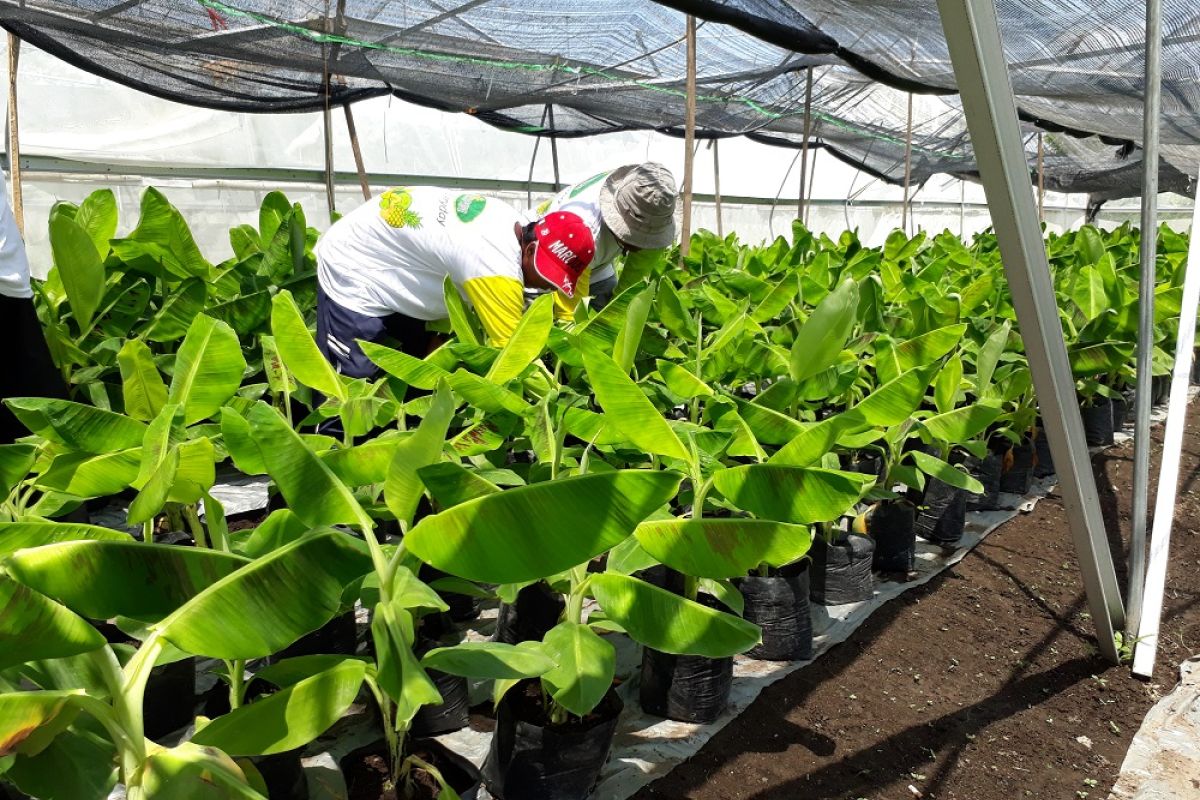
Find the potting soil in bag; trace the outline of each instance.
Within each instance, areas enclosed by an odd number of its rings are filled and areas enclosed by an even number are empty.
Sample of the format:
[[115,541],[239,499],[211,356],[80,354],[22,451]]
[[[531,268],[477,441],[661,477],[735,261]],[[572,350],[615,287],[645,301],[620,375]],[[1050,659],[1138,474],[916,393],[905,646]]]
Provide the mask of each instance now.
[[844,533],[830,545],[819,538],[815,540],[810,551],[811,561],[809,569],[810,597],[813,602],[827,606],[866,601],[872,598],[874,589],[872,569],[875,542],[867,536],[853,533]]
[[997,509],[999,505],[1000,481],[1003,468],[1002,456],[990,450],[984,459],[971,459],[968,463],[968,470],[983,486],[984,492],[978,495],[968,493],[965,499],[966,510],[988,511]]
[[540,689],[536,683],[525,682],[510,689],[498,708],[495,728],[488,755],[482,767],[483,779],[488,791],[499,800],[583,800],[589,796],[607,759],[623,705],[615,691],[610,690],[597,708],[583,720],[573,719],[564,726],[547,726],[541,722],[545,716],[538,702],[524,694],[527,688],[540,695]]
[[540,641],[548,631],[558,623],[566,604],[561,596],[542,581],[520,589],[514,604],[501,603],[498,612],[494,641],[514,645],[524,641]]
[[915,531],[921,538],[944,547],[954,546],[961,540],[964,528],[967,492],[930,477],[927,482],[923,501],[918,510],[915,522]]
[[733,679],[733,657],[715,659],[702,656],[681,656],[663,653],[647,647],[643,651],[639,699],[642,709],[650,714],[678,721],[706,724],[717,719],[727,707]]
[[1081,407],[1081,413],[1085,434],[1086,442],[1089,447],[1105,446],[1113,444],[1114,440],[1113,434],[1114,430],[1112,411],[1112,405],[1108,398],[1097,398],[1092,405]]
[[745,605],[743,618],[760,626],[762,633],[762,642],[745,654],[751,658],[776,661],[804,660],[810,658],[812,653],[812,627],[809,598],[810,586],[807,562],[780,570],[781,574],[766,577],[756,576],[738,579],[734,582],[744,598]]
[[1032,445],[1027,438],[1020,445],[1014,446],[1010,452],[1011,462],[1007,470],[1002,473],[1000,483],[1000,491],[1020,495],[1027,494],[1031,485],[1033,462],[1035,453]]
[[875,543],[873,569],[884,573],[908,573],[915,567],[915,506],[904,500],[879,502],[868,518],[868,531]]

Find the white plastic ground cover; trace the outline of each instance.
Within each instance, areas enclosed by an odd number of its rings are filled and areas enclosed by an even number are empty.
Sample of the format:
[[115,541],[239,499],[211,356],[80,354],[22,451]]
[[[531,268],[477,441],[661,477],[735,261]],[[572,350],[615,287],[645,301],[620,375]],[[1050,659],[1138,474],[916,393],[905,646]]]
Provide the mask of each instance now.
[[1180,682],[1172,692],[1158,702],[1146,716],[1127,753],[1117,782],[1109,796],[1109,800],[1177,800],[1200,797],[1200,655],[1184,662],[1180,667]]

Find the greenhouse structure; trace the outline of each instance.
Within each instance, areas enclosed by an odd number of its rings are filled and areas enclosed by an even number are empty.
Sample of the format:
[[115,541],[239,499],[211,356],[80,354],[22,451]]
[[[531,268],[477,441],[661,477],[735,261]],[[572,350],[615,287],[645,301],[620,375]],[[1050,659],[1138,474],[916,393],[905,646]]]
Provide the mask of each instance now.
[[0,325],[11,344],[0,390],[0,800],[586,800],[846,798],[1200,800],[1200,356],[1200,206],[1200,7],[1188,0],[1033,2],[1026,0],[322,0],[0,0],[8,80],[0,218]]

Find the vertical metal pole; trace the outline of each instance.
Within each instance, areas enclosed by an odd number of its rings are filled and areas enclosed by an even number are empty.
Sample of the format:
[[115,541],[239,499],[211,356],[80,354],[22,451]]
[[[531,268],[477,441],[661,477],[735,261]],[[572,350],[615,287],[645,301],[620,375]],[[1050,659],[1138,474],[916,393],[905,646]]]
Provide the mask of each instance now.
[[8,154],[13,213],[19,231],[24,237],[23,214],[23,195],[20,158],[17,85],[18,63],[21,40],[13,34],[8,33],[8,71],[9,75],[8,112]]
[[1002,257],[1039,402],[1081,571],[1099,651],[1114,664],[1119,660],[1113,632],[1125,621],[1119,587],[1107,540],[1096,487],[1076,398],[1075,384],[1065,346],[1045,248],[1029,186],[1029,169],[993,0],[938,0],[941,18]]
[[549,123],[551,152],[554,182],[554,190],[556,194],[561,186],[557,142],[557,138],[554,134],[555,128],[553,106],[552,104],[547,104],[547,111]]
[[909,197],[911,184],[913,117],[913,94],[909,92],[907,107],[907,122],[905,148],[904,173],[904,195],[902,205],[902,230],[908,235]]
[[694,16],[688,15],[686,39],[687,51],[685,142],[684,183],[680,250],[681,256],[686,256],[690,249],[692,214],[694,150],[696,107],[696,24]]
[[806,73],[806,84],[805,107],[802,144],[797,218],[803,222],[806,218],[806,199],[808,195],[806,186],[808,179],[808,156],[812,122],[811,111],[813,80],[813,68],[809,67]]
[[713,152],[714,188],[714,199],[715,205],[717,234],[719,238],[723,238],[723,230],[722,207],[720,187],[719,139],[712,139],[711,144]]
[[1145,575],[1144,597],[1139,598],[1138,618],[1140,622],[1133,664],[1133,674],[1147,678],[1151,677],[1156,657],[1170,542],[1179,480],[1181,451],[1188,410],[1187,402],[1198,309],[1200,305],[1200,203],[1194,210],[1191,239],[1184,281],[1182,306],[1176,345],[1175,357],[1157,491],[1148,570]]
[[1038,197],[1038,210],[1039,222],[1045,223],[1044,203],[1045,199],[1044,150],[1043,133],[1038,131],[1037,138],[1037,145]]
[[965,180],[960,178],[960,234],[959,236],[960,240],[965,239]]
[[1143,186],[1141,206],[1141,226],[1139,295],[1139,318],[1136,371],[1133,495],[1129,565],[1127,633],[1135,639],[1138,635],[1144,589],[1150,464],[1150,450],[1152,359],[1154,344],[1154,295],[1156,282],[1157,220],[1157,204],[1159,181],[1159,131],[1161,100],[1161,0],[1146,0],[1146,38],[1143,160]]
[[368,177],[367,176],[350,104],[346,103],[343,107],[354,160],[359,181],[364,200],[369,200],[371,196]]

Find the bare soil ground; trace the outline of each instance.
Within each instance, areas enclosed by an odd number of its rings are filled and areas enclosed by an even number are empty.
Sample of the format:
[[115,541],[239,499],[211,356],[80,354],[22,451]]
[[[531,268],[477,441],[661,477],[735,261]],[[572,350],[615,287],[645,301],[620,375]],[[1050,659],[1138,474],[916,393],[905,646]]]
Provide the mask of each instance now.
[[[1182,483],[1177,506],[1157,671],[1152,683],[1132,679],[1128,667],[1113,667],[1098,656],[1062,499],[1054,494],[991,535],[960,564],[881,609],[848,640],[811,666],[766,689],[751,708],[712,739],[696,756],[638,794],[635,799],[708,800],[835,800],[1012,800],[1016,798],[1091,800],[1107,797],[1132,738],[1151,705],[1177,683],[1177,664],[1200,650],[1200,434],[1200,407],[1193,403],[1183,444]],[[1132,443],[1093,458],[1110,541],[1118,555],[1118,575],[1124,588],[1131,494]],[[1153,477],[1157,476],[1162,427],[1155,429]]]

